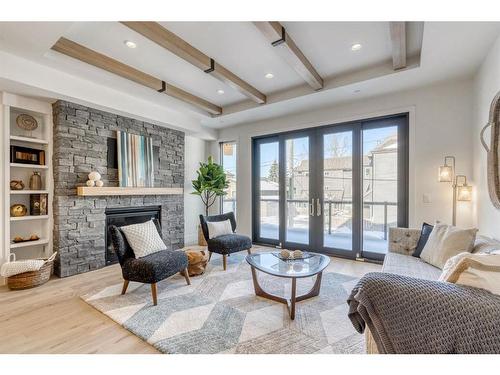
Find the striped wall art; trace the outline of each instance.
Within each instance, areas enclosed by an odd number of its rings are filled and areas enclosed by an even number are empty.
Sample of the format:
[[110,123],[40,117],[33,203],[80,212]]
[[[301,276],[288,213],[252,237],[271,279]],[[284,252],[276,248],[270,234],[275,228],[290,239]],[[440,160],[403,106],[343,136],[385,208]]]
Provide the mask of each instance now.
[[127,132],[117,131],[117,147],[118,161],[119,183],[119,187],[153,187],[154,179],[153,156],[153,148],[152,139],[148,137],[126,133]]

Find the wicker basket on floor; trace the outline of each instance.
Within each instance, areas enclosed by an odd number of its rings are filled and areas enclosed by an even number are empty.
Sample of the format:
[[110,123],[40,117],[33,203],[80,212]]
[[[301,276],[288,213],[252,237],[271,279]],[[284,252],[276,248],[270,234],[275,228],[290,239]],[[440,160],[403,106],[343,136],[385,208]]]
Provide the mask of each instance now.
[[7,278],[7,285],[9,289],[14,290],[19,290],[31,288],[42,285],[48,281],[53,272],[53,265],[55,254],[52,255],[43,265],[38,271],[34,271],[26,272],[12,276]]

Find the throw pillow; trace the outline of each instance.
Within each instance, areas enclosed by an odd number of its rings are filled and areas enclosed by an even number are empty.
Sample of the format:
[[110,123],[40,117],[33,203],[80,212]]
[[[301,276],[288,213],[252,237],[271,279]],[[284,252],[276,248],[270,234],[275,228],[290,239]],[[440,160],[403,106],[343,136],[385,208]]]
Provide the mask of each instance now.
[[492,293],[500,295],[500,254],[476,254],[462,253],[449,259],[444,268],[439,280],[488,290]]
[[209,239],[211,239],[222,235],[231,234],[233,233],[231,224],[230,220],[224,220],[226,221],[212,222],[207,222],[208,229],[209,235]]
[[425,245],[434,226],[424,222],[422,226],[421,233],[418,241],[417,246],[412,255],[415,257],[420,257],[421,253],[422,252]]
[[128,225],[120,228],[124,234],[135,255],[136,258],[141,258],[159,251],[166,250],[166,246],[159,234],[155,224],[152,220],[144,223]]
[[420,256],[421,259],[430,264],[441,269],[442,269],[448,259],[462,252],[471,252],[473,248],[476,235],[478,229],[460,229],[456,227],[448,225],[436,223],[428,239]]

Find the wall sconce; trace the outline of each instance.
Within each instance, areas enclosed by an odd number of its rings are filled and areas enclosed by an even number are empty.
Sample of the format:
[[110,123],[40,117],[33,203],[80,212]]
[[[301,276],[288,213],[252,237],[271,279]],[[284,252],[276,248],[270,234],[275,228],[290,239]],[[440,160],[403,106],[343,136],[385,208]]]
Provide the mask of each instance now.
[[444,161],[444,165],[440,166],[439,169],[438,182],[452,182],[453,194],[452,225],[456,226],[456,209],[457,201],[472,201],[472,186],[467,184],[467,177],[464,175],[455,175],[455,156],[446,156]]
[[439,167],[439,173],[438,178],[439,182],[452,182],[454,176],[453,176],[455,168],[455,157],[453,156],[446,156],[444,161],[444,165]]
[[[468,185],[466,176],[462,175],[457,175],[455,180],[455,184],[457,188],[457,200],[460,201],[471,201],[472,199],[472,186]],[[459,178],[463,180],[463,182],[459,182]]]

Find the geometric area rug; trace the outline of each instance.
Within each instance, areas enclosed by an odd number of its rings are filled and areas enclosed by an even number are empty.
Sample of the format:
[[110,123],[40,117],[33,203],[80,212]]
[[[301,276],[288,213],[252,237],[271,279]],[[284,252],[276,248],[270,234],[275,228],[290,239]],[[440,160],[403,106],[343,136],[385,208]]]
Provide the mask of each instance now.
[[[199,354],[222,353],[255,354],[300,354],[321,353],[330,354],[365,353],[364,335],[356,333],[348,318],[346,301],[349,293],[358,280],[354,277],[332,272],[328,268],[323,271],[323,277],[319,296],[297,303],[295,321],[290,320],[286,305],[256,296],[253,287],[250,268],[245,259],[246,253],[242,252],[228,256],[228,271],[222,271],[222,258],[214,253],[205,274],[191,278],[191,286],[186,285],[184,277],[176,275],[157,284],[158,292],[158,305],[153,307],[149,285],[131,282],[125,295],[121,295],[122,283],[105,287],[80,297],[86,302],[134,334],[164,353],[175,354]],[[260,283],[264,290],[282,296],[290,296],[290,280],[271,276],[257,271]],[[313,278],[297,279],[297,295],[303,294],[311,288],[314,282]]]

